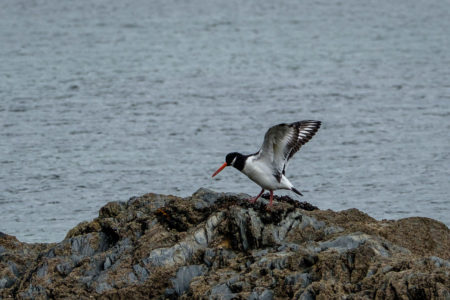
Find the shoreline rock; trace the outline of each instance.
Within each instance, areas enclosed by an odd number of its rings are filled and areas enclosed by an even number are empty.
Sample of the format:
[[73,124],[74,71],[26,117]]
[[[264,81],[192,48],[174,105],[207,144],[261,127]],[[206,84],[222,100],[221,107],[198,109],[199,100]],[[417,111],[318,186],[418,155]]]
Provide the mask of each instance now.
[[299,203],[287,197],[278,197],[271,213],[265,210],[266,199],[250,205],[245,194],[219,193],[201,188],[190,197],[183,198],[149,193],[125,202],[110,202],[100,209],[99,216],[90,222],[83,222],[70,230],[63,242],[48,244],[27,244],[19,241],[14,237],[0,232],[0,299],[20,298],[29,299],[59,298],[150,299],[276,299],[450,299],[450,231],[443,223],[427,218],[415,217],[392,221],[378,221],[355,209],[342,211],[320,210],[306,203]]

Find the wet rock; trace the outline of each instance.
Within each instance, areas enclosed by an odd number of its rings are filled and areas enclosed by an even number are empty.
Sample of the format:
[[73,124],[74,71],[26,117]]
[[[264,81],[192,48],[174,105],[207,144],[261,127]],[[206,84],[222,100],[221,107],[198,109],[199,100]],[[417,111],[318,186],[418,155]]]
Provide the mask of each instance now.
[[37,277],[41,277],[41,278],[46,276],[47,274],[48,268],[47,264],[45,264],[39,268],[38,269],[36,273]]
[[137,274],[138,281],[139,280],[142,284],[148,278],[149,274],[147,270],[143,267],[138,264],[137,264],[133,266],[133,271],[134,269],[135,274]]
[[312,281],[311,275],[307,273],[302,273],[299,272],[295,273],[286,277],[285,280],[285,284],[288,285],[300,285],[300,287],[305,288],[309,285]]
[[15,281],[11,278],[7,277],[9,276],[5,276],[1,278],[0,279],[0,289],[8,288],[12,286],[13,285]]
[[67,262],[62,262],[64,263],[57,264],[56,267],[57,272],[62,276],[66,276],[72,271],[73,267],[73,265],[71,263]]
[[282,270],[287,266],[289,257],[295,254],[293,253],[295,252],[279,252],[275,253],[269,254],[263,256],[258,262],[258,264],[260,267],[272,270],[275,269]]
[[83,257],[86,256],[90,256],[94,253],[94,249],[91,247],[90,242],[92,236],[93,235],[89,234],[85,236],[78,236],[71,239],[70,240],[71,247],[71,251],[73,255],[78,255]]
[[215,192],[211,190],[203,188],[201,188],[195,192],[192,196],[192,197],[194,201],[194,205],[195,209],[203,209],[212,205],[221,197],[221,194]]
[[52,244],[32,244],[22,243],[12,236],[0,232],[0,298],[106,298],[161,299],[166,298],[199,299],[207,297],[211,299],[389,299],[450,299],[450,231],[444,224],[427,218],[409,218],[396,221],[377,221],[366,214],[355,209],[340,212],[322,211],[284,196],[275,198],[274,207],[270,212],[265,209],[265,198],[252,205],[247,201],[249,194],[218,193],[205,189],[200,189],[190,197],[182,198],[151,193],[122,202],[109,202],[100,211],[99,216],[90,222],[83,222],[70,230],[63,242]]
[[183,294],[183,293],[189,289],[189,285],[191,281],[194,277],[202,275],[206,270],[205,266],[199,265],[193,265],[189,266],[186,266],[182,267],[177,270],[176,277],[171,279],[172,282],[174,287],[175,292],[179,295]]
[[230,300],[234,298],[236,296],[231,290],[226,283],[223,283],[212,287],[210,294],[211,298],[213,299],[217,299]]
[[265,289],[262,293],[259,294],[258,292],[252,292],[252,293],[248,299],[251,300],[271,300],[274,298],[273,291]]
[[319,251],[323,251],[331,248],[341,253],[350,250],[357,248],[362,244],[366,242],[370,237],[368,235],[360,233],[353,233],[353,234],[342,236],[332,240],[319,243]]
[[98,284],[95,290],[96,292],[100,294],[106,291],[108,291],[112,289],[111,285],[107,284],[109,283],[103,282],[99,284]]

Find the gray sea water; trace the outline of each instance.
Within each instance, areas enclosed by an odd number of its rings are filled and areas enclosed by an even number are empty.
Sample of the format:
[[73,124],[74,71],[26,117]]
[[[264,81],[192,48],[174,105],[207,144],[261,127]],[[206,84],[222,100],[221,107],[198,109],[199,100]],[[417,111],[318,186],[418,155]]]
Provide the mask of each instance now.
[[[341,210],[355,207],[378,219],[394,219],[412,216],[426,216],[450,224],[450,4],[448,0],[245,1],[194,0],[134,1],[96,1],[19,0],[0,2],[0,230],[28,242],[51,242],[63,239],[67,231],[79,222],[95,218],[99,208],[109,201],[122,200],[149,192],[188,196],[202,186],[216,190],[257,194],[260,188],[237,171],[229,167],[212,180],[211,175],[223,162],[227,152],[252,153],[258,151],[266,130],[272,125],[306,119],[322,120],[323,125],[319,132],[292,160],[287,171],[288,177],[305,196],[301,198],[323,209]],[[276,192],[296,197],[292,192]]]

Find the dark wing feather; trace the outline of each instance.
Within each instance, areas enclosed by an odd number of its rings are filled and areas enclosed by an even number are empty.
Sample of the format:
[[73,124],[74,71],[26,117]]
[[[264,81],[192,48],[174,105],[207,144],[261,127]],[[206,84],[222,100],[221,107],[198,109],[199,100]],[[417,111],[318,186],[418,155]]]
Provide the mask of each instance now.
[[287,162],[299,149],[313,137],[320,127],[321,123],[320,121],[307,120],[305,121],[301,121],[289,124],[280,124],[272,127],[266,132],[263,144],[258,156],[261,159],[265,160],[273,166],[274,171],[278,174],[284,174]]
[[295,133],[293,134],[294,138],[290,140],[287,149],[289,153],[286,160],[288,160],[297,152],[298,152],[302,145],[306,144],[316,133],[321,125],[321,121],[316,121],[311,120],[305,121],[296,122],[289,125],[294,129]]

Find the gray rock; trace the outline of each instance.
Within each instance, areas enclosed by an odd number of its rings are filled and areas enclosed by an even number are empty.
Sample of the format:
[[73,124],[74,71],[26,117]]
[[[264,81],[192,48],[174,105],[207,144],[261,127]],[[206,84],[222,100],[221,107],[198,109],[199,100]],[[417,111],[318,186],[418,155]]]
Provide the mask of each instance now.
[[213,263],[213,261],[216,255],[216,251],[213,249],[209,248],[205,250],[203,257],[203,261],[209,268]]
[[138,278],[136,276],[133,272],[129,272],[131,273],[128,273],[128,277],[127,284],[134,284],[138,282]]
[[371,268],[369,268],[367,272],[366,277],[370,277],[374,275],[375,273],[376,275],[377,269],[373,267]]
[[50,249],[45,255],[45,257],[50,258],[54,258],[55,256],[55,254],[54,249]]
[[175,296],[176,292],[175,289],[171,288],[167,288],[165,291],[165,296],[169,298],[170,299],[176,298],[176,294]]
[[28,288],[25,292],[20,293],[20,296],[25,299],[34,299],[39,296],[43,296],[46,298],[47,298],[47,294],[45,288],[40,285],[33,286],[35,285],[30,284]]
[[134,264],[136,265],[133,265],[133,269],[137,276],[140,282],[145,282],[149,275],[148,270],[138,264]]
[[240,276],[239,275],[235,275],[237,276],[234,276],[227,280],[227,282],[226,283],[228,287],[229,285],[229,287],[234,284],[240,280]]
[[73,265],[77,265],[84,257],[80,255],[72,255],[71,254],[70,259]]
[[[110,290],[113,288],[111,285],[113,281],[109,279],[109,274],[106,272],[98,273],[97,271],[98,276],[93,276],[94,281],[90,283],[94,286],[95,286],[95,290],[99,293]],[[86,272],[87,275],[90,272]]]
[[194,233],[194,237],[197,243],[204,247],[206,247],[208,244],[207,236],[205,228],[201,228]]
[[117,243],[114,248],[115,248],[114,252],[117,254],[120,254],[125,251],[133,248],[133,244],[130,238],[127,237],[122,239],[118,242]]
[[281,251],[293,251],[295,252],[299,250],[300,249],[300,245],[293,243],[282,243],[282,245],[276,250]]
[[233,241],[234,246],[241,250],[246,251],[265,245],[273,245],[274,241],[278,241],[279,228],[283,227],[272,224],[263,224],[263,223],[257,213],[252,209],[246,209],[236,206],[234,206],[229,209],[228,216],[229,220],[235,233],[235,238]]
[[162,266],[170,264],[173,264],[175,252],[179,249],[178,245],[173,246],[175,247],[165,248],[159,248],[152,251],[147,258],[143,259],[143,262],[145,265]]
[[83,257],[88,256],[92,256],[95,252],[93,248],[91,247],[90,242],[91,234],[88,234],[84,236],[77,236],[72,238],[71,237],[69,241],[71,245],[71,249],[73,254],[82,256]]
[[288,262],[288,258],[294,254],[291,252],[277,252],[279,253],[275,253],[262,257],[258,262],[258,266],[272,270],[275,269],[281,270],[285,268],[286,267]]
[[313,292],[308,290],[306,290],[300,295],[299,300],[315,300],[316,298]]
[[211,298],[213,299],[230,300],[234,298],[235,296],[230,289],[226,283],[215,285],[211,290],[210,296],[211,295],[210,300]]
[[215,204],[218,200],[224,197],[229,197],[229,198],[233,197],[238,199],[241,200],[250,198],[250,196],[245,194],[227,193],[218,193],[206,188],[199,188],[192,196],[192,200],[194,200],[194,208],[200,210]]
[[236,211],[235,215],[234,215],[236,223],[239,229],[239,233],[241,238],[242,249],[245,251],[249,249],[249,243],[248,238],[246,233],[247,229],[247,225],[246,218],[244,211],[241,209],[237,211]]
[[73,265],[69,262],[62,262],[56,266],[56,269],[60,275],[65,276],[66,276],[72,271],[73,267]]
[[237,206],[232,206],[228,212],[228,218],[236,233],[234,242],[238,248],[247,251],[251,249],[267,246],[283,245],[288,234],[293,228],[304,227],[310,225],[319,228],[324,227],[324,222],[320,222],[312,218],[302,214],[301,210],[295,210],[290,212],[277,223],[271,223],[267,224],[267,219],[263,222],[261,218],[265,216],[251,208],[247,209]]
[[251,234],[252,242],[254,245],[254,247],[259,247],[261,243],[262,240],[263,224],[257,213],[254,209],[249,209],[247,213],[249,217],[249,230]]
[[[248,196],[218,193],[207,190],[200,190],[190,198],[150,194],[131,200],[126,204],[115,202],[108,204],[92,222],[84,222],[72,230],[62,242],[51,244],[24,244],[10,236],[0,235],[0,288],[0,298],[60,299],[72,295],[91,296],[95,298],[116,297],[154,298],[235,299],[298,299],[311,300],[317,298],[359,299],[373,297],[374,291],[382,297],[400,292],[418,300],[434,295],[438,299],[448,299],[450,264],[447,251],[450,232],[443,224],[426,218],[410,218],[398,221],[377,221],[356,210],[342,212],[320,211],[310,213],[299,208],[285,197],[269,213],[261,203],[252,205],[240,200]],[[393,243],[410,248],[413,254],[408,250]],[[362,231],[350,233],[353,228]],[[165,205],[159,212],[154,210]]]
[[297,285],[295,284],[301,283],[300,287],[302,288],[306,288],[312,281],[311,275],[307,273],[304,273],[299,272],[295,273],[286,277],[285,280],[285,284],[288,285]]
[[266,256],[268,254],[269,250],[270,249],[263,249],[261,250],[255,251],[253,254],[254,257],[259,257]]
[[45,264],[41,266],[37,271],[36,275],[41,278],[46,276],[47,274],[48,269],[48,265],[46,264]]
[[217,249],[214,256],[211,261],[212,265],[210,265],[211,268],[216,269],[220,268],[229,264],[229,262],[234,260],[235,257],[236,259],[236,255],[232,250],[224,249]]
[[303,229],[309,226],[313,227],[316,230],[318,230],[324,227],[325,225],[326,224],[322,221],[319,221],[312,217],[306,215],[302,215],[301,221],[302,222],[298,225],[300,229]]
[[216,230],[217,227],[224,218],[224,214],[223,212],[219,212],[212,215],[207,219],[205,227],[206,232],[208,241],[212,241],[214,239]]
[[214,204],[217,200],[221,198],[221,194],[215,192],[211,190],[204,188],[199,188],[191,197],[195,200],[194,205],[195,209],[202,209],[210,206]]
[[319,243],[320,251],[324,251],[330,249],[330,248],[336,250],[341,253],[350,250],[357,248],[364,243],[371,237],[366,234],[360,233],[353,233],[351,234],[339,237],[330,241],[321,242]]
[[89,260],[89,271],[93,272],[93,274],[97,275],[103,271],[104,271],[103,265],[104,267],[104,261],[103,257],[99,256],[95,256]]
[[450,261],[446,260],[443,259],[436,256],[431,256],[429,259],[433,262],[436,267],[445,267],[450,268]]
[[382,270],[383,273],[387,273],[393,270],[393,267],[389,265],[387,265],[383,267]]
[[260,300],[272,300],[273,298],[273,291],[269,290],[264,290],[266,291],[263,291],[259,297]]
[[160,266],[172,266],[178,264],[184,264],[190,262],[194,254],[198,251],[204,249],[208,246],[208,243],[204,241],[206,234],[206,241],[212,241],[216,234],[216,228],[223,218],[223,213],[217,213],[208,218],[205,225],[197,230],[194,235],[189,236],[184,240],[171,247],[154,249],[148,256],[142,260],[145,265]]
[[247,260],[245,264],[246,268],[249,268],[252,264],[250,260]]
[[374,237],[364,233],[359,232],[355,232],[350,234],[344,235],[328,241],[320,242],[318,247],[309,247],[310,250],[317,252],[325,251],[329,249],[333,249],[341,253],[351,250],[355,249],[363,245],[367,245],[369,247],[373,249],[376,254],[385,257],[390,257],[393,251],[396,252],[400,252],[404,254],[409,254],[410,251],[402,247],[393,244],[383,239],[378,237]]
[[202,265],[189,265],[191,266],[186,266],[182,267],[177,270],[176,277],[171,279],[172,283],[177,294],[180,295],[182,294],[189,289],[189,287],[191,280],[195,277],[203,274],[206,270],[206,268]]
[[112,264],[112,262],[109,256],[107,256],[103,265],[104,270],[107,270]]
[[112,289],[112,286],[109,284],[105,282],[102,282],[98,284],[95,290],[97,293],[101,293]]
[[90,287],[92,283],[93,277],[94,276],[82,276],[78,278],[78,281],[83,284],[87,286],[88,287]]
[[327,235],[330,235],[336,233],[342,232],[345,230],[341,227],[337,226],[329,226],[331,227],[327,227],[324,229],[324,233]]
[[15,282],[15,280],[7,276],[3,276],[5,277],[0,278],[0,289],[8,288],[12,286]]
[[105,260],[103,264],[103,270],[108,270],[111,266],[114,270],[116,265],[119,263],[119,258],[123,252],[127,250],[132,248],[132,244],[129,238],[124,238],[126,239],[121,240],[114,246],[110,249],[112,250],[110,254],[106,256]]
[[10,261],[9,260],[7,264],[9,268],[14,275],[14,276],[19,277],[20,275],[19,271],[16,264],[14,262]]
[[271,290],[266,289],[259,293],[257,291],[253,291],[247,299],[250,300],[271,300],[274,298],[273,291]]
[[[275,226],[273,231],[274,241],[278,244],[282,244],[288,232],[293,228],[299,225],[300,224],[300,220],[302,220],[309,217],[303,215],[300,211],[297,210],[290,213],[280,222]],[[313,218],[310,219],[313,220]]]

